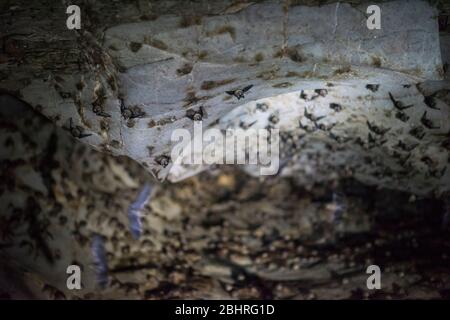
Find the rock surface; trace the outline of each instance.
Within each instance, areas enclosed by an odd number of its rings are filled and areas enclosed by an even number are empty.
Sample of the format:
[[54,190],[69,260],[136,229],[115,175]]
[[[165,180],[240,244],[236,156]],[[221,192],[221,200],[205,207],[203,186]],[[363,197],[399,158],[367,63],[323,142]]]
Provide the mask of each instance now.
[[[293,148],[283,142],[282,161],[291,160],[283,175],[292,174],[302,181],[322,181],[328,177],[354,175],[361,181],[422,194],[447,192],[449,187],[448,152],[449,113],[448,95],[448,82],[436,82],[429,90],[421,89],[425,80],[441,80],[443,76],[437,21],[438,11],[425,1],[387,1],[379,4],[382,10],[382,30],[370,30],[366,27],[365,2],[329,3],[318,7],[314,1],[294,1],[232,2],[223,0],[206,5],[202,2],[141,2],[137,4],[103,1],[81,3],[83,28],[79,31],[66,30],[64,6],[50,2],[45,6],[20,2],[7,12],[2,20],[6,48],[0,68],[1,74],[0,88],[21,98],[58,125],[70,129],[70,120],[78,136],[90,135],[80,140],[102,151],[132,158],[161,180],[177,181],[197,173],[199,167],[173,168],[171,135],[174,129],[185,128],[192,131],[194,121],[185,115],[190,111],[204,107],[203,128],[235,128],[244,120],[263,128],[274,112],[279,119],[277,126],[298,146]],[[306,103],[298,97],[302,90],[312,90],[326,87],[329,96]],[[321,127],[334,126],[327,132],[309,132],[313,124],[304,115],[306,110],[315,115],[326,115]],[[224,93],[250,84],[254,85],[244,99],[238,100]],[[390,91],[396,99],[415,107],[402,112],[396,110],[388,96]],[[253,112],[256,103],[265,101],[271,106],[266,114],[256,117]],[[435,93],[437,108],[431,109],[423,102],[424,96]],[[370,132],[367,122],[384,129],[391,128],[384,136]],[[330,102],[344,106],[339,113],[330,108]],[[379,84],[377,93],[367,89],[366,84]],[[53,19],[29,20],[33,16],[45,16]],[[423,116],[429,120],[429,128],[423,125]]]
[[[450,188],[449,158],[450,106],[448,71],[444,75],[441,64],[449,63],[449,30],[438,32],[437,10],[425,1],[382,1],[382,30],[369,31],[365,26],[364,1],[207,1],[78,1],[82,11],[82,30],[66,30],[66,3],[44,0],[36,4],[26,0],[1,2],[0,109],[0,299],[17,298],[79,299],[102,298],[158,299],[163,298],[225,298],[330,299],[449,298],[448,264],[450,207],[447,196]],[[276,177],[258,177],[259,167],[243,166],[248,175],[233,167],[185,166],[169,158],[173,143],[170,138],[174,129],[194,129],[193,113],[201,110],[203,128],[280,129],[281,170]],[[155,183],[152,200],[143,208],[143,237],[136,241],[131,237],[126,212],[144,183]],[[109,276],[105,291],[98,288],[91,248],[93,235],[104,236]],[[382,290],[366,291],[367,266],[375,263],[383,269]],[[82,267],[82,291],[68,291],[66,267],[72,263]],[[224,92],[253,84],[252,88],[240,101]],[[411,108],[395,106],[389,94]],[[326,94],[317,96],[316,89],[326,90]],[[156,185],[154,177],[165,182]]]
[[[175,184],[156,185],[151,201],[143,210],[143,231],[141,239],[136,240],[131,236],[126,211],[144,183],[153,181],[137,163],[129,159],[102,154],[89,148],[26,107],[11,100],[2,99],[0,103],[11,107],[1,109],[0,141],[2,145],[0,157],[0,299],[116,299],[255,299],[407,299],[449,298],[449,232],[448,218],[450,206],[442,201],[429,198],[411,198],[410,194],[364,186],[351,179],[341,182],[339,194],[331,185],[315,186],[308,191],[293,179],[280,178],[261,181],[233,168],[210,171]],[[97,284],[91,249],[93,235],[104,236],[108,270],[108,285],[102,291]],[[382,290],[366,290],[366,267],[373,263],[382,268]],[[68,290],[66,267],[73,264],[81,267],[82,290]],[[13,111],[5,115],[5,109]]]

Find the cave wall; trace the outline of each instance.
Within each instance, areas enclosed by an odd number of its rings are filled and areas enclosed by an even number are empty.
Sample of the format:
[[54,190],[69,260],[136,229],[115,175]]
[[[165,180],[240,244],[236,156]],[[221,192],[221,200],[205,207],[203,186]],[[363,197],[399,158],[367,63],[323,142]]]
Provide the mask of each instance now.
[[[203,170],[197,167],[173,166],[176,159],[169,159],[173,143],[170,138],[174,128],[185,128],[192,131],[194,121],[187,116],[188,111],[204,107],[203,127],[223,129],[241,126],[243,117],[252,124],[256,119],[255,128],[266,128],[269,117],[276,113],[280,123],[270,125],[285,131],[280,156],[290,163],[282,175],[294,175],[301,181],[313,183],[350,175],[366,182],[422,194],[440,194],[448,190],[448,100],[447,81],[424,85],[424,81],[444,79],[437,21],[438,10],[425,1],[388,1],[379,3],[382,10],[382,30],[370,30],[365,27],[367,2],[329,3],[322,5],[309,1],[215,2],[156,2],[120,3],[82,1],[82,29],[77,31],[65,28],[65,6],[48,1],[47,6],[26,2],[3,5],[7,10],[2,23],[4,51],[2,55],[0,89],[19,97],[56,124],[68,130],[71,121],[82,141],[103,152],[129,156],[160,180],[178,181]],[[305,102],[299,97],[301,90],[312,90],[326,88],[329,96]],[[245,99],[238,100],[224,92],[253,84]],[[330,130],[316,130],[317,124],[305,118],[305,110],[316,116],[327,116],[319,126]],[[405,104],[415,106],[403,112],[396,109],[389,97],[389,93]],[[260,101],[267,102],[269,109],[258,118],[253,112]],[[430,109],[423,98],[434,93],[435,107]],[[344,109],[338,113],[329,107],[333,101],[342,104]],[[382,131],[389,129],[384,135],[375,133],[367,126],[369,122]],[[366,84],[379,84],[377,93],[367,89]],[[141,114],[130,120],[125,112]],[[258,169],[247,168],[254,175]]]

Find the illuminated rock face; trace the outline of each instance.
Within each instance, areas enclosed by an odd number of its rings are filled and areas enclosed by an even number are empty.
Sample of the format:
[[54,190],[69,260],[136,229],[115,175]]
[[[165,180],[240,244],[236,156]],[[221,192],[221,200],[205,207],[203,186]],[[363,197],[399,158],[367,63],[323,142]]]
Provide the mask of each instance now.
[[[316,186],[309,191],[290,179],[267,179],[263,183],[231,167],[196,176],[178,183],[156,185],[151,201],[143,210],[142,233],[139,241],[132,237],[127,212],[130,203],[134,202],[142,186],[152,179],[136,162],[126,158],[109,156],[96,151],[68,135],[25,105],[1,96],[0,101],[0,145],[1,182],[0,187],[0,294],[1,298],[80,299],[143,299],[185,298],[194,299],[267,298],[310,299],[309,290],[319,299],[340,299],[354,297],[354,291],[362,287],[362,293],[355,298],[445,298],[448,275],[448,229],[441,228],[443,201],[429,198],[410,203],[410,193],[368,187],[354,182],[344,183],[343,194],[335,195],[331,184]],[[91,247],[95,234],[104,236],[110,283],[105,290],[99,290]],[[383,296],[365,288],[367,265],[374,263],[390,268],[383,273]],[[67,267],[73,263],[81,267],[82,290],[69,290],[67,286]],[[236,270],[273,284],[268,290],[260,289],[253,279],[237,280]],[[399,292],[389,290],[399,282],[404,290]],[[343,275],[349,282],[341,286]]]
[[[347,261],[373,261],[372,246],[382,253],[392,249],[392,257],[411,260],[410,247],[420,243],[421,253],[413,264],[437,266],[432,278],[445,279],[447,258],[446,236],[435,232],[441,203],[424,202],[407,209],[409,193],[378,193],[353,187],[361,197],[345,197],[342,204],[331,199],[319,203],[323,190],[306,195],[302,187],[351,176],[367,184],[429,195],[448,191],[449,82],[441,79],[441,62],[435,10],[423,1],[409,1],[407,7],[400,1],[382,3],[382,31],[365,29],[364,6],[332,3],[321,6],[301,6],[312,1],[291,1],[301,5],[286,6],[273,2],[237,3],[229,1],[187,2],[156,1],[147,6],[106,1],[82,5],[82,32],[65,30],[65,8],[53,0],[35,7],[27,1],[15,2],[14,8],[6,11],[0,22],[4,52],[0,55],[1,157],[0,212],[1,258],[12,270],[0,265],[0,288],[22,297],[67,298],[133,297],[160,298],[169,281],[183,288],[203,288],[192,292],[170,291],[170,298],[268,298],[257,292],[255,296],[224,292],[217,280],[232,274],[230,267],[208,260],[212,249],[221,254],[231,249],[231,260],[262,279],[284,282],[291,280],[333,282],[330,270],[343,277],[349,271]],[[172,147],[170,137],[174,128],[193,128],[192,110],[197,111],[203,105],[202,121],[207,128],[280,128],[281,137],[280,157],[288,162],[278,175],[295,177],[297,183],[282,179],[262,184],[234,173],[196,177],[183,183],[157,186],[155,199],[147,206],[142,241],[132,241],[125,212],[141,186],[150,180],[143,168],[163,179],[179,181],[208,168],[165,164]],[[350,259],[338,250],[329,260],[319,257],[306,247],[295,247],[290,240],[307,237],[305,243],[335,244],[333,232],[373,234],[374,214],[385,213],[391,226],[393,213],[404,213],[396,217],[400,227],[389,233],[383,224],[376,231],[382,240],[362,244]],[[112,286],[101,294],[96,291],[90,244],[92,234],[104,235]],[[83,267],[83,290],[76,293],[66,288],[66,268],[70,263]],[[3,95],[3,90],[20,98],[54,122],[80,138],[78,142],[34,113]],[[251,90],[240,101],[224,92],[252,84]],[[335,222],[333,206],[347,206],[343,223]],[[438,291],[417,290],[408,297],[441,297]],[[399,282],[393,271],[382,276],[388,288]],[[350,290],[335,296],[327,287],[318,297],[350,297]],[[116,155],[125,155],[135,160],[105,156],[85,146]],[[448,35],[441,35],[441,52],[448,52]],[[350,287],[356,291],[366,279],[356,277]],[[327,94],[311,100],[315,89],[327,89]],[[273,266],[272,261],[288,261],[289,269]],[[411,107],[403,110],[390,99],[389,95]],[[406,274],[408,283],[417,283],[415,271]],[[291,292],[274,293],[275,298],[293,297]],[[420,232],[414,233],[404,221],[412,221]],[[245,171],[257,176],[258,168],[247,166]],[[422,219],[415,221],[414,210],[420,210]],[[32,291],[22,290],[18,283],[25,283]],[[356,247],[352,239],[342,247]],[[286,243],[281,243],[276,234],[283,235]],[[399,270],[415,270],[411,265]]]
[[[280,156],[282,165],[287,160],[287,166],[281,168],[280,176],[293,176],[304,185],[312,185],[319,181],[335,180],[341,177],[353,177],[367,184],[388,188],[395,188],[421,194],[441,193],[448,189],[449,180],[448,163],[448,133],[450,129],[448,102],[448,90],[430,83],[432,90],[425,84],[414,86],[399,84],[387,85],[383,81],[374,93],[363,83],[325,87],[328,95],[310,100],[303,100],[299,95],[314,96],[314,91],[306,90],[263,99],[240,106],[221,119],[218,126],[224,130],[230,128],[244,128],[251,124],[251,129],[278,128],[281,133]],[[185,177],[194,171],[189,166],[175,165],[169,178]],[[422,92],[437,92],[434,109],[426,105]],[[397,109],[389,97],[389,93],[407,106],[412,106],[402,110]],[[246,166],[246,170],[254,176],[260,175],[259,167]],[[411,181],[422,181],[412,185]],[[257,148],[256,143],[249,148]],[[261,104],[266,107],[261,111]]]
[[[6,59],[11,63],[2,65],[0,88],[17,94],[41,113],[97,149],[117,155],[127,155],[160,179],[176,181],[194,174],[202,168],[173,168],[171,133],[178,128],[193,129],[193,121],[189,116],[189,110],[205,110],[202,120],[205,128],[226,128],[240,126],[243,120],[254,124],[256,128],[266,128],[269,117],[276,113],[278,121],[274,126],[282,130],[282,156],[291,160],[281,175],[294,175],[306,184],[351,175],[365,182],[419,193],[444,192],[449,188],[448,155],[449,108],[447,91],[441,91],[433,98],[435,109],[424,103],[424,97],[448,85],[444,82],[416,85],[426,80],[440,80],[443,76],[436,16],[438,11],[424,1],[410,1],[406,7],[402,1],[382,2],[382,30],[370,30],[366,27],[365,4],[332,3],[321,6],[306,6],[300,1],[290,5],[281,2],[235,3],[228,1],[215,1],[210,5],[180,2],[151,3],[147,5],[96,3],[82,8],[82,28],[80,32],[65,30],[65,15],[34,22],[12,16],[5,18],[5,31],[15,30]],[[327,89],[328,95],[309,101],[300,98],[301,89],[311,93],[316,89]],[[236,99],[225,92],[253,85],[243,99]],[[389,93],[396,99],[414,107],[401,111],[393,105]],[[270,107],[262,113],[252,112],[261,99]],[[305,116],[305,110],[313,115],[326,117],[316,124]],[[39,7],[38,12],[49,17],[48,8]],[[343,106],[339,111],[330,104]],[[53,12],[65,12],[62,6]],[[366,85],[378,85],[377,90]],[[24,1],[23,7],[32,10]],[[248,168],[255,175],[256,169]]]

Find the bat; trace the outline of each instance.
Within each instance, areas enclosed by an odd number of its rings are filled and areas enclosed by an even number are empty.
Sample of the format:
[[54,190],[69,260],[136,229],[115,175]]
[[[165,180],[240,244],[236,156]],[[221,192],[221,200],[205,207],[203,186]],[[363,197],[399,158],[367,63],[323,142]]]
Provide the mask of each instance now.
[[396,108],[401,111],[409,108],[413,107],[413,105],[409,105],[405,106],[403,103],[403,102],[396,100],[391,93],[392,92],[389,92],[389,96],[395,107]]
[[423,101],[429,108],[437,110],[440,110],[440,108],[436,107],[436,102],[433,95],[429,96],[425,96]]
[[428,118],[427,117],[427,111],[425,111],[420,119],[422,124],[429,129],[438,129],[439,127],[440,126],[435,126],[432,121]]
[[227,94],[235,96],[239,101],[241,98],[245,98],[244,92],[245,93],[250,90],[253,86],[254,85],[249,85],[243,88],[244,89],[239,89],[230,91],[226,91]]
[[74,127],[72,118],[70,118],[69,121],[69,130],[73,137],[81,139],[93,135],[84,133],[84,128],[80,126],[75,125]]
[[378,91],[380,85],[378,84],[367,84],[366,86],[366,90],[367,89],[371,91],[374,92]]
[[133,237],[136,240],[140,238],[142,232],[141,213],[147,203],[151,197],[152,187],[150,184],[146,183],[140,192],[135,201],[131,203],[128,209],[128,215],[130,230]]

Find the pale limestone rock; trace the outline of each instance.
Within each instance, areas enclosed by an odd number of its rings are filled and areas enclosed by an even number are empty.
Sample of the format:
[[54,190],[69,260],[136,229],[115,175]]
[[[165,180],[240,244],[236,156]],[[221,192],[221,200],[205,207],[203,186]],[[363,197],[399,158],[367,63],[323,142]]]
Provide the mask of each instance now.
[[[436,9],[425,1],[391,1],[379,3],[382,11],[382,30],[368,30],[365,24],[367,3],[352,1],[314,6],[314,1],[295,1],[289,4],[279,1],[247,2],[239,3],[224,0],[205,5],[201,2],[144,2],[125,4],[118,2],[86,2],[83,7],[83,27],[80,32],[66,30],[62,4],[54,4],[37,8],[25,1],[17,5],[22,10],[16,15],[6,14],[2,28],[12,41],[4,63],[0,65],[1,77],[0,88],[15,94],[60,126],[67,127],[70,119],[90,136],[80,139],[99,150],[117,155],[125,155],[137,161],[160,180],[178,181],[205,169],[200,167],[174,167],[175,158],[166,163],[174,145],[170,138],[174,129],[185,128],[192,131],[193,121],[186,116],[186,111],[203,106],[207,114],[203,119],[204,127],[220,128],[234,126],[242,121],[257,121],[257,126],[263,127],[271,113],[276,111],[281,131],[303,133],[299,126],[309,125],[303,116],[306,107],[327,115],[323,125],[336,125],[331,133],[351,140],[341,144],[317,131],[303,139],[301,151],[288,147],[283,157],[298,153],[281,175],[294,175],[306,184],[351,175],[364,182],[422,194],[440,194],[449,190],[448,149],[441,143],[448,130],[448,104],[444,95],[438,99],[440,110],[428,110],[423,101],[423,92],[417,90],[415,84],[430,80],[439,80],[443,77]],[[383,145],[371,147],[366,120],[391,130],[382,139],[388,140]],[[407,111],[408,121],[399,121],[388,97],[388,91],[406,103],[413,103],[416,107]],[[331,83],[327,97],[308,104],[296,98],[300,91],[321,88]],[[439,129],[424,129],[425,135],[422,140],[410,136],[414,126],[423,127],[419,120],[425,111],[432,122],[439,125]],[[241,111],[254,108],[255,103],[262,99],[272,106],[265,114],[252,113],[241,116]],[[227,95],[225,91],[243,87],[249,84],[254,85],[244,99],[238,100]],[[121,108],[137,109],[145,113],[142,118],[126,119],[121,115]],[[418,145],[413,151],[396,150],[399,140]],[[335,112],[326,106],[335,101],[345,106],[341,113]],[[36,10],[35,14],[53,18],[30,21],[29,12]],[[364,86],[372,83],[381,85],[379,92],[370,92]],[[246,168],[253,175],[258,169]]]

